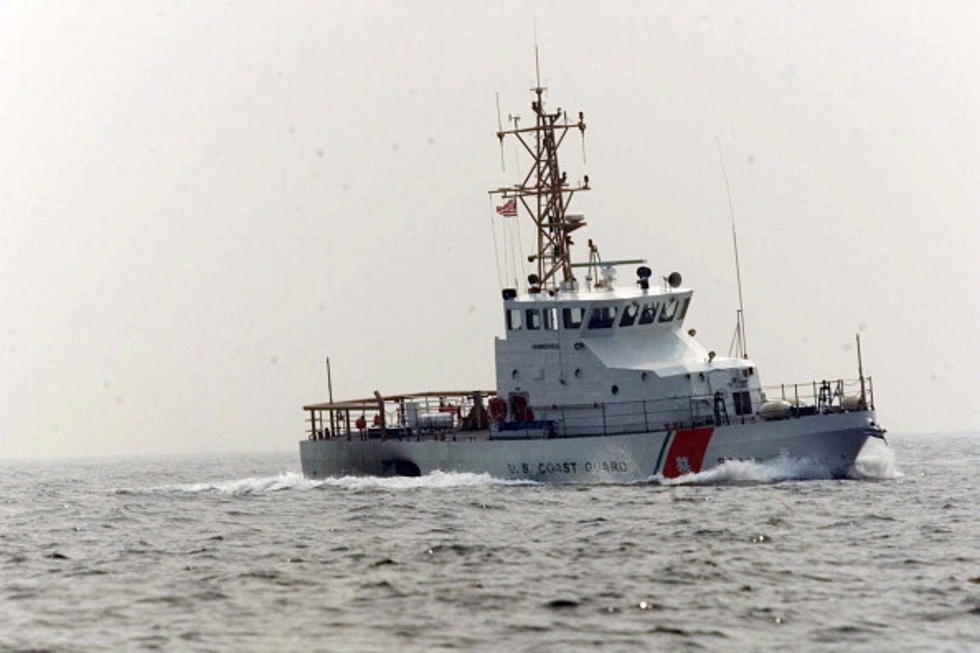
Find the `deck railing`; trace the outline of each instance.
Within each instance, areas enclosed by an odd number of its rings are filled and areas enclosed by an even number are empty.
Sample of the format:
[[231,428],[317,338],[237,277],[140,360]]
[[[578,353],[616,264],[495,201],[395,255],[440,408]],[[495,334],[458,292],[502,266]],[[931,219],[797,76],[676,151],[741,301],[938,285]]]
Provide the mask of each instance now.
[[842,404],[844,397],[851,396],[861,397],[865,405],[871,410],[875,409],[873,381],[871,376],[855,379],[838,379],[763,386],[768,400],[781,399],[796,405],[813,405],[820,408]]
[[[782,400],[789,404],[786,418],[793,419],[810,415],[852,411],[874,410],[874,390],[871,376],[857,379],[838,379],[763,386],[761,396],[758,390],[751,390],[751,404],[743,414],[735,414],[731,393],[684,395],[645,400],[567,405],[530,405],[535,418],[524,422],[506,421],[477,436],[472,430],[463,430],[459,412],[455,413],[451,428],[410,429],[405,425],[402,411],[396,405],[386,412],[384,431],[370,424],[337,432],[324,428],[327,422],[319,411],[311,410],[307,420],[309,439],[371,439],[424,440],[512,439],[612,435],[725,425],[761,421],[759,410],[763,402]],[[444,410],[446,406],[434,403],[428,407]],[[352,424],[349,414],[345,423]]]

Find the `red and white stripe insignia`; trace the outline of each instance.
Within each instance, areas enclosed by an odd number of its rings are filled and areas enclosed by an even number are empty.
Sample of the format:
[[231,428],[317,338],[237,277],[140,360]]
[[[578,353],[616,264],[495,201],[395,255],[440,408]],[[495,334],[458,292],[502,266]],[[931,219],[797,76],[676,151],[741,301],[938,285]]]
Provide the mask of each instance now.
[[706,450],[714,430],[713,427],[700,428],[680,430],[675,433],[663,466],[661,474],[664,478],[674,478],[689,473],[700,472]]

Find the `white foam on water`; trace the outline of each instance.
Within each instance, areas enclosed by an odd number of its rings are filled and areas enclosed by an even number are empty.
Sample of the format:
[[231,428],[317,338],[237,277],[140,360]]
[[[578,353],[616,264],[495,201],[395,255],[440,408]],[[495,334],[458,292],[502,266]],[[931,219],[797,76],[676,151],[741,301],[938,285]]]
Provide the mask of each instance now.
[[893,449],[880,440],[875,439],[868,442],[861,451],[853,466],[848,473],[848,478],[860,480],[889,480],[903,477],[904,475],[897,465]]
[[703,485],[710,484],[773,483],[788,480],[810,480],[831,478],[831,470],[826,466],[810,459],[781,456],[767,461],[730,460],[702,472],[691,473],[672,478],[665,478],[661,476],[655,476],[651,480],[663,485]]
[[160,486],[149,488],[150,492],[198,494],[203,493],[219,493],[240,496],[257,495],[286,490],[309,490],[320,486],[320,482],[308,479],[296,472],[284,472],[275,476],[263,477],[248,477],[240,479],[187,484],[179,484]]
[[445,488],[493,486],[538,485],[534,482],[526,480],[510,480],[493,477],[487,473],[447,472],[437,470],[423,476],[417,477],[356,477],[350,476],[344,477],[323,479],[320,483],[326,486],[333,486],[354,489],[376,488],[397,490],[421,488]]
[[[652,477],[651,481],[664,485],[682,485],[774,483],[789,480],[817,480],[833,478],[829,467],[817,461],[806,458],[794,458],[784,455],[767,461],[730,460],[702,472],[686,474],[675,478]],[[902,473],[897,467],[893,450],[880,440],[874,440],[865,445],[855,462],[846,473],[847,478],[857,480],[888,480],[903,477]]]
[[148,489],[153,492],[197,494],[204,493],[217,493],[238,496],[262,495],[280,491],[303,491],[328,487],[334,487],[352,490],[371,489],[404,490],[423,488],[440,489],[502,485],[535,485],[533,481],[497,479],[487,474],[445,472],[437,470],[421,477],[368,477],[354,476],[334,477],[323,479],[309,479],[297,472],[287,472],[267,477],[252,477],[226,481],[161,486]]

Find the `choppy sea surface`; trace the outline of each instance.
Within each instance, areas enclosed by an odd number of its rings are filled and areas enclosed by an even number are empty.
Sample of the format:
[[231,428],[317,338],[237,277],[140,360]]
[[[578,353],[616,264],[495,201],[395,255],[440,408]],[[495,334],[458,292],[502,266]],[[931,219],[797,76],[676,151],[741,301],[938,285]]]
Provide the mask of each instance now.
[[482,475],[437,473],[423,478],[305,480],[298,472],[298,453],[120,458],[0,462],[0,650],[425,650],[440,649],[556,651],[583,650],[980,650],[980,433],[891,436],[887,448],[875,441],[852,480],[830,480],[806,461],[740,462],[664,485],[538,485],[497,480]]

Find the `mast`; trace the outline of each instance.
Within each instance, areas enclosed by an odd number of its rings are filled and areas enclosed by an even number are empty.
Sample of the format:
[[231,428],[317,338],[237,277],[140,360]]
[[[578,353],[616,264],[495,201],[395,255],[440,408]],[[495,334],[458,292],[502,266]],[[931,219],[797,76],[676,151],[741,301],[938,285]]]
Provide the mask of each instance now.
[[530,90],[536,95],[531,105],[535,120],[534,126],[519,127],[519,116],[507,116],[513,128],[497,131],[497,137],[502,143],[505,136],[514,136],[532,158],[532,164],[520,183],[490,191],[490,195],[499,195],[505,200],[514,199],[519,202],[536,226],[536,252],[528,257],[528,261],[536,264],[536,275],[529,275],[529,285],[550,289],[575,287],[570,251],[573,244],[570,233],[586,224],[580,219],[568,220],[567,210],[573,196],[578,191],[589,190],[589,179],[586,174],[582,183],[575,186],[570,185],[558,162],[558,151],[569,130],[578,129],[584,138],[585,125],[583,112],[579,112],[577,122],[569,122],[567,114],[559,108],[551,113],[545,109],[543,95],[546,88],[541,85],[537,51],[535,46],[537,85]]
[[[748,358],[745,329],[743,296],[736,228],[734,206],[720,140],[716,136],[716,143],[723,175],[731,221],[731,228],[737,286],[738,305],[737,314],[737,320],[732,344],[735,345],[735,353],[737,358]],[[731,346],[729,354],[731,356]]]

